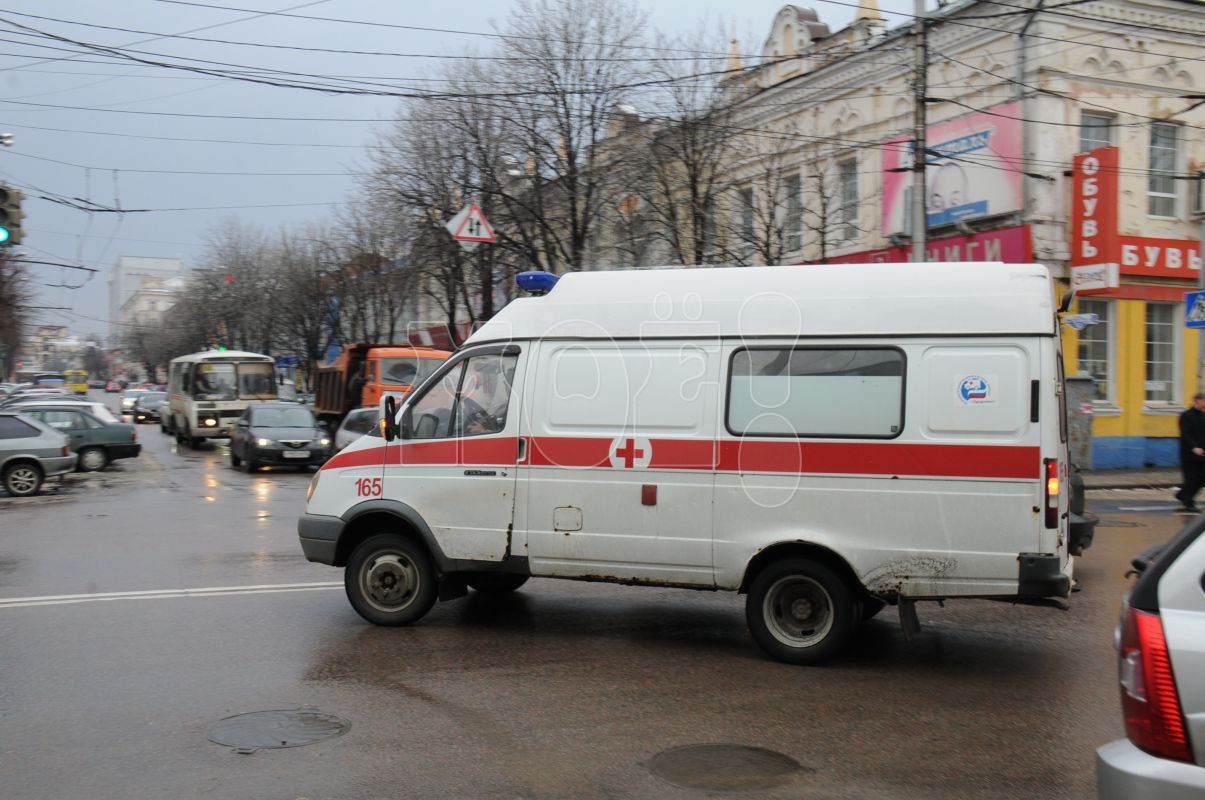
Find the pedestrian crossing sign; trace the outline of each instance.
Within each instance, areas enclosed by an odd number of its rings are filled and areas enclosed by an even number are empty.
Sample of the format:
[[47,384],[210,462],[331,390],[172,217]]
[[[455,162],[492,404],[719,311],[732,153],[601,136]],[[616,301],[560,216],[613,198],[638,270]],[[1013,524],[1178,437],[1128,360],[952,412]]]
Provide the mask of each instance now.
[[1205,291],[1198,291],[1196,292],[1190,292],[1185,295],[1185,324],[1187,328],[1205,328]]

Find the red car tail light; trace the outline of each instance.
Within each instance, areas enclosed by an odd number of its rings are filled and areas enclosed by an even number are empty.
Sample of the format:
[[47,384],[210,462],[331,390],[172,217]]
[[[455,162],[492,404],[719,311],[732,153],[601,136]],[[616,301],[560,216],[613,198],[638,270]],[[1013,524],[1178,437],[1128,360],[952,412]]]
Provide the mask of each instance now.
[[64,445],[62,451],[62,455],[65,457],[70,455],[71,451],[69,445]]
[[1156,614],[1128,607],[1123,621],[1120,649],[1120,678],[1122,706],[1127,737],[1139,748],[1158,757],[1192,762],[1187,730],[1171,665],[1161,620]]
[[1059,467],[1057,459],[1044,459],[1045,496],[1045,527],[1049,529],[1058,527],[1060,483],[1059,476]]

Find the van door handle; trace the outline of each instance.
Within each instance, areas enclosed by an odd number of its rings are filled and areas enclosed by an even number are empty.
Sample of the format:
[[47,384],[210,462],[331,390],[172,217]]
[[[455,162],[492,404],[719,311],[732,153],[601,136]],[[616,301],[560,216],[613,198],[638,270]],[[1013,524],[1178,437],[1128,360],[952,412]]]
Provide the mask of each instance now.
[[464,476],[496,476],[497,472],[493,470],[469,469],[464,471]]
[[524,463],[526,456],[526,450],[527,440],[523,436],[517,439],[517,450],[516,463]]

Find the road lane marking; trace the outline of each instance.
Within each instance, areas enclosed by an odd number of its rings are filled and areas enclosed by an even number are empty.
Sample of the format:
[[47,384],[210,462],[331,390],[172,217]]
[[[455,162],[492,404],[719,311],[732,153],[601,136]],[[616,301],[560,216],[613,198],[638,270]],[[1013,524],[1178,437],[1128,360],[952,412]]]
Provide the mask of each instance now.
[[190,597],[208,597],[327,590],[343,587],[343,582],[326,582],[192,588],[188,589],[135,591],[66,595],[8,598],[0,598],[0,608],[11,608],[123,600],[171,599]]

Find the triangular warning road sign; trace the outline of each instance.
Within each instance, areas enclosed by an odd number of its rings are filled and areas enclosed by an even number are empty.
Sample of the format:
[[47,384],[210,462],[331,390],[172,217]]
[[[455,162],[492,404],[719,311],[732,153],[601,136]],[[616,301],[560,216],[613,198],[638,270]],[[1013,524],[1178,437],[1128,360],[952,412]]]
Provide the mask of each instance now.
[[453,239],[463,241],[488,242],[495,242],[496,238],[493,231],[479,206],[475,203],[470,205],[468,214],[463,219],[458,227],[452,234]]

